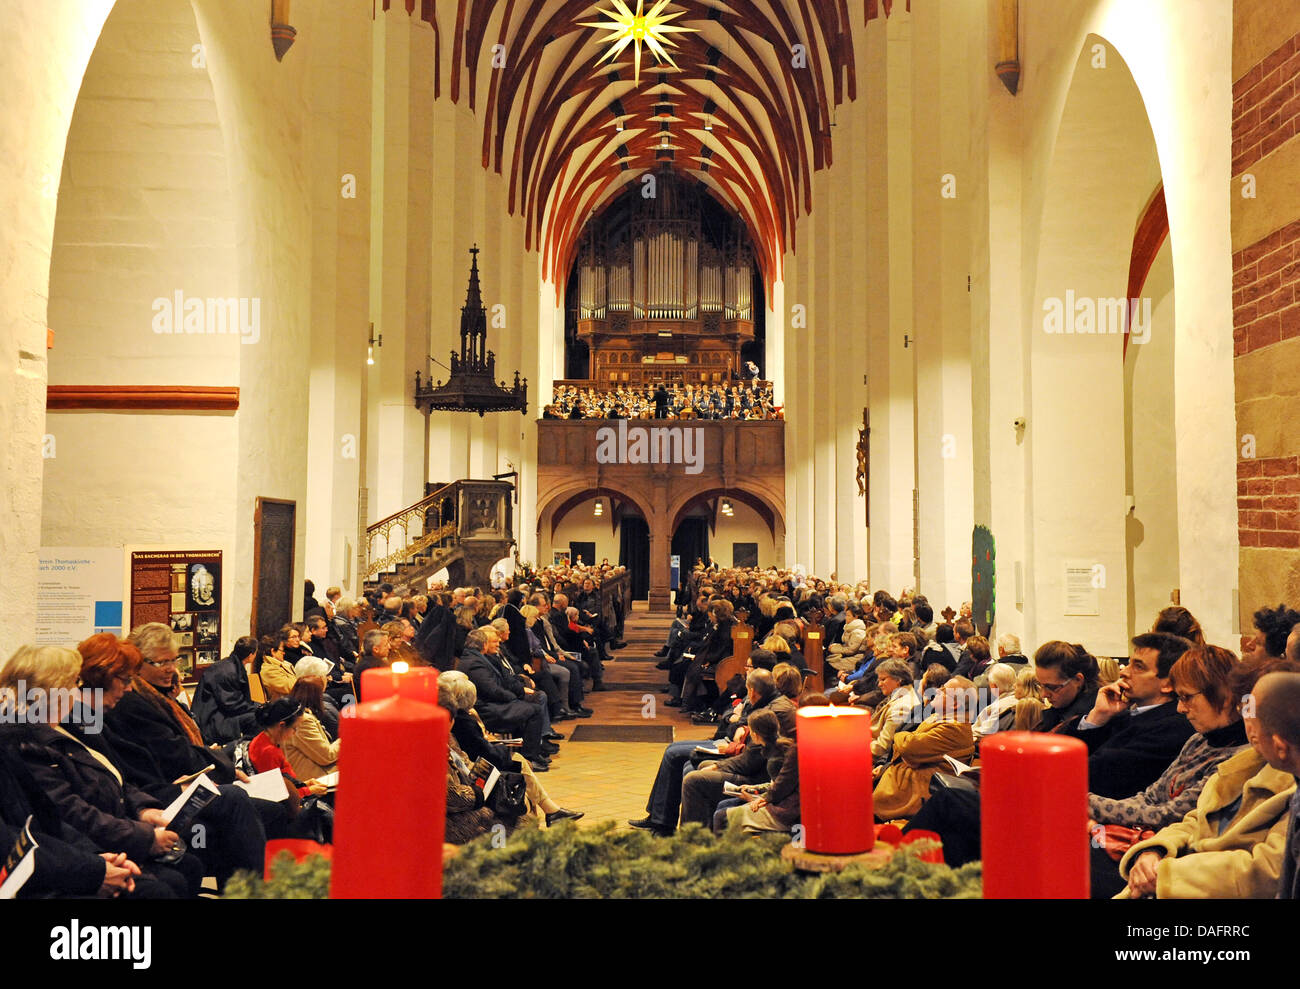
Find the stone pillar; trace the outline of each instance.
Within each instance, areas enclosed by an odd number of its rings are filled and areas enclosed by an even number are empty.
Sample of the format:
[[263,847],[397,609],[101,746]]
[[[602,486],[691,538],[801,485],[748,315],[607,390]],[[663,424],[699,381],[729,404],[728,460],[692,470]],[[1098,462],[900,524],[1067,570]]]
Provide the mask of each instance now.
[[668,509],[668,480],[665,475],[654,478],[652,498],[652,516],[647,520],[650,531],[651,559],[650,564],[650,585],[648,595],[649,610],[653,612],[670,610],[671,602],[670,576],[671,532],[672,522]]

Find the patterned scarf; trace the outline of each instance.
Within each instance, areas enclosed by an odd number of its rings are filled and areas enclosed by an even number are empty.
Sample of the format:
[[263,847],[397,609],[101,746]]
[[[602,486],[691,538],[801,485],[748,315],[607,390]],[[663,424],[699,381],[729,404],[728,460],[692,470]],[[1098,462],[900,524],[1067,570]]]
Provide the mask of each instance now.
[[132,689],[154,707],[172,719],[193,745],[203,748],[205,744],[198,727],[188,712],[177,702],[164,694],[137,674],[132,679]]

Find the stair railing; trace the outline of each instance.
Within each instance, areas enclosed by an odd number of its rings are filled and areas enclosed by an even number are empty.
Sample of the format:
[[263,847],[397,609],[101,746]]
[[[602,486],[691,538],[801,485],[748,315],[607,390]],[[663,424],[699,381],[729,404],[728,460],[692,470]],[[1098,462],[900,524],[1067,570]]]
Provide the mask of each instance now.
[[371,579],[377,574],[393,570],[399,563],[408,562],[417,555],[454,546],[458,542],[460,490],[461,481],[456,481],[439,488],[418,502],[367,527],[365,579]]

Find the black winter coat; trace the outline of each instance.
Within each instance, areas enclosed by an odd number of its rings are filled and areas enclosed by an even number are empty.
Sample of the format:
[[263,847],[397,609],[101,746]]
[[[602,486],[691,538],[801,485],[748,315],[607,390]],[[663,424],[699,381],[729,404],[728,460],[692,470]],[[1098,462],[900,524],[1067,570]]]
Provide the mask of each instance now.
[[[163,807],[161,802],[124,779],[121,783],[101,762],[81,745],[46,725],[18,725],[14,734],[6,733],[0,745],[9,744],[12,740],[34,783],[55,807],[62,821],[92,842],[98,851],[109,852],[125,851],[134,862],[148,859],[154,842],[154,826],[138,819],[140,810]],[[95,736],[85,736],[87,743],[94,744]]]
[[1162,775],[1194,732],[1186,717],[1177,710],[1176,702],[1170,701],[1136,715],[1121,712],[1099,728],[1081,730],[1077,722],[1061,732],[1085,741],[1089,749],[1089,789],[1100,796],[1118,799],[1130,797],[1143,791]]
[[90,897],[97,892],[106,874],[106,864],[90,840],[63,826],[55,807],[36,785],[21,758],[6,743],[0,746],[0,844],[7,852],[15,844],[28,817],[32,818],[31,831],[39,847],[32,875],[19,893],[20,899],[52,895]]
[[206,741],[225,743],[256,735],[259,730],[256,721],[256,712],[259,706],[251,700],[246,668],[232,655],[208,668],[202,675],[197,686],[191,710]]
[[123,695],[116,705],[105,713],[106,734],[113,751],[117,766],[129,781],[161,798],[165,796],[157,787],[173,787],[172,780],[204,770],[209,765],[216,767],[208,774],[218,784],[234,783],[235,777],[234,765],[224,752],[195,746],[172,718],[134,691]]
[[474,650],[467,648],[461,657],[458,667],[475,685],[478,697],[475,707],[486,720],[500,713],[501,708],[524,698],[524,687],[517,677],[507,672],[502,666],[499,658],[486,656]]

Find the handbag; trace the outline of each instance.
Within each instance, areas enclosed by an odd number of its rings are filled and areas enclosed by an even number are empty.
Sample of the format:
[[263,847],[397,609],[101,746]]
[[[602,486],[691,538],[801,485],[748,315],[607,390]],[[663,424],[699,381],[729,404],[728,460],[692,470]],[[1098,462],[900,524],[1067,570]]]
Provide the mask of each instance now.
[[[483,802],[491,810],[495,816],[505,818],[517,818],[527,813],[526,779],[521,773],[514,771],[498,771],[487,759],[480,757],[474,764],[471,770],[471,776],[476,787],[481,789],[493,772],[499,773],[491,792]],[[518,764],[513,759],[511,765]]]
[[496,816],[507,818],[517,818],[527,813],[526,788],[526,779],[522,774],[514,772],[505,772],[500,775],[489,799],[489,805]]
[[1151,830],[1111,824],[1095,826],[1091,833],[1091,839],[1094,846],[1102,848],[1112,860],[1119,862],[1131,846],[1155,836],[1155,831]]
[[293,820],[293,828],[296,835],[323,844],[331,844],[334,819],[334,808],[319,795],[312,795],[302,800],[300,808]]

